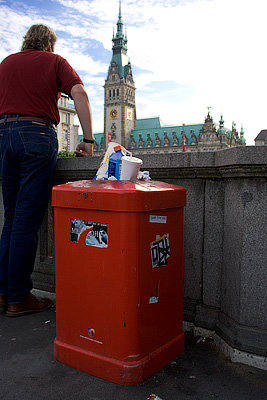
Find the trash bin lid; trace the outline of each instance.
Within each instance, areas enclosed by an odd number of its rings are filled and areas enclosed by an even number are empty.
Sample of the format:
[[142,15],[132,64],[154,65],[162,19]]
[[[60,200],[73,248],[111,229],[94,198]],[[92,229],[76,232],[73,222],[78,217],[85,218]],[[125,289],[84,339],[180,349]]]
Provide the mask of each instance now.
[[82,181],[71,182],[53,187],[52,194],[52,206],[60,207],[86,209],[116,211],[127,211],[131,212],[176,208],[186,206],[186,189],[179,186],[158,181],[122,181],[88,180],[80,180]]

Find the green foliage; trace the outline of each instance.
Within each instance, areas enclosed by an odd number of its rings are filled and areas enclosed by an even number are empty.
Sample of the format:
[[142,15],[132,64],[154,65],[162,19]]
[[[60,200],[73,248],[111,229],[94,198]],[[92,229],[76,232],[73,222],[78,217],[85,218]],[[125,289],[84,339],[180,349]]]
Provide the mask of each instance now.
[[75,153],[73,152],[71,152],[67,150],[62,150],[58,152],[58,156],[59,158],[66,157],[75,157]]

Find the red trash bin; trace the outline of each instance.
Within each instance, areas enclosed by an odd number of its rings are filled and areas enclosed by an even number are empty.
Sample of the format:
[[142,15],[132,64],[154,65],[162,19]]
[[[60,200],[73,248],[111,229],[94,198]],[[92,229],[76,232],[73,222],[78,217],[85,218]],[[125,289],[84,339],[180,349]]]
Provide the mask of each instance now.
[[52,203],[54,207],[55,229],[55,243],[57,334],[54,345],[56,359],[66,365],[121,385],[137,385],[167,364],[184,350],[184,334],[182,328],[183,235],[183,208],[186,202],[186,192],[184,188],[166,183],[153,181],[80,181],[53,187]]

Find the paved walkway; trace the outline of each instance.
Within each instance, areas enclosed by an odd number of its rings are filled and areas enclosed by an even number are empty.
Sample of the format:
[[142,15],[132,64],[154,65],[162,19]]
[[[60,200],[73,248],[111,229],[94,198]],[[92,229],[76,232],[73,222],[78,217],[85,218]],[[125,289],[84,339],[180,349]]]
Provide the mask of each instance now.
[[108,382],[63,365],[55,361],[53,355],[53,341],[56,334],[56,309],[53,308],[42,313],[16,318],[8,318],[1,310],[0,315],[0,400],[73,400],[146,400],[153,393],[163,400],[186,400],[190,399],[203,400],[215,399],[230,400],[267,400],[267,371],[229,362],[215,346],[212,341],[198,342],[197,338],[187,335],[185,352],[147,381],[135,387],[125,387]]

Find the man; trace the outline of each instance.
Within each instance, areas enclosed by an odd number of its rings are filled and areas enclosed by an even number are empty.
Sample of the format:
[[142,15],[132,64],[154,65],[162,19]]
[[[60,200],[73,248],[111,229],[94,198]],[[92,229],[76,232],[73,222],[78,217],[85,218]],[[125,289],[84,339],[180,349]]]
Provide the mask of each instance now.
[[58,144],[55,127],[59,122],[58,100],[62,91],[74,100],[75,107],[82,127],[84,139],[77,147],[75,152],[77,156],[88,156],[93,154],[93,139],[91,110],[88,98],[81,79],[64,58],[54,54],[54,48],[57,38],[53,30],[43,25],[33,25],[26,34],[23,42],[21,52],[9,56],[0,63],[0,161],[5,219],[0,245],[0,308],[6,309],[6,316],[19,316],[48,309],[53,303],[48,299],[39,299],[31,293],[32,285],[31,274],[34,267],[38,241],[37,233],[41,225],[51,192],[54,172],[57,158]]

